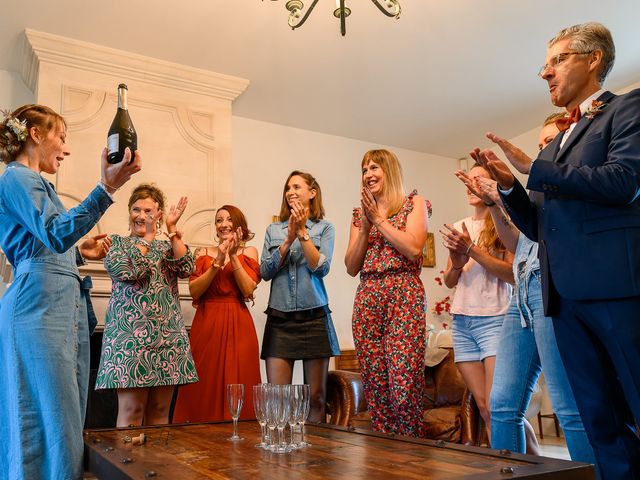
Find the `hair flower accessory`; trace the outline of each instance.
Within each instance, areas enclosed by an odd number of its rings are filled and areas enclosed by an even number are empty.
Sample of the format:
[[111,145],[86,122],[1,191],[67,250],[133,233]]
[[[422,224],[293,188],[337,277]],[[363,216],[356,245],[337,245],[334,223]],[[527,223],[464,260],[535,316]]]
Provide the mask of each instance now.
[[4,118],[3,122],[16,136],[19,142],[23,142],[28,136],[28,129],[26,123],[26,119],[20,121],[9,112],[7,111],[2,111]]
[[606,106],[607,104],[601,101],[595,100],[595,98],[592,102],[591,106],[585,111],[584,116],[585,117],[589,119],[592,119],[597,115],[602,112],[602,111]]

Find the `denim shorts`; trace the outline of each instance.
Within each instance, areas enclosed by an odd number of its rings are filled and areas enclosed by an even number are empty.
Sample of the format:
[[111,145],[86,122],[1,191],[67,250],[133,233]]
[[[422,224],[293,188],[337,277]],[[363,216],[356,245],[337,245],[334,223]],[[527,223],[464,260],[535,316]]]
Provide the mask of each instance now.
[[456,314],[453,317],[452,329],[454,353],[455,362],[478,361],[482,361],[487,357],[496,355],[500,336],[501,327],[504,319],[504,315],[492,316],[471,316]]

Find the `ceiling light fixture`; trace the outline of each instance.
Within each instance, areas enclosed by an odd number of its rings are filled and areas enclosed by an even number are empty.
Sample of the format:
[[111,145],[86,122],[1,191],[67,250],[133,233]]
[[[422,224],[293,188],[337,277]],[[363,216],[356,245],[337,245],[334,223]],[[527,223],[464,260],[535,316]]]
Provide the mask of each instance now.
[[[288,0],[285,5],[286,9],[290,12],[288,22],[289,26],[294,30],[303,25],[315,7],[319,0],[313,0],[310,6],[302,16],[304,5],[301,0]],[[394,17],[397,19],[400,17],[401,7],[398,0],[382,0],[382,2],[375,0],[370,1],[384,14],[389,17]],[[342,36],[346,35],[346,19],[351,13],[351,9],[345,6],[346,0],[336,0],[336,8],[333,13],[336,18],[340,19],[340,27]]]

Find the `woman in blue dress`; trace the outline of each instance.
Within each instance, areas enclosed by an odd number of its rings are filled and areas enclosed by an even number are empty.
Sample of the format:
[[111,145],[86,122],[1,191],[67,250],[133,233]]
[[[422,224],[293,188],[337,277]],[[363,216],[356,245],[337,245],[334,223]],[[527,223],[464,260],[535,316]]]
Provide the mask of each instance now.
[[[14,270],[14,280],[0,301],[0,459],[0,477],[14,479],[76,479],[82,477],[83,440],[82,435],[89,379],[89,330],[86,299],[76,264],[75,243],[90,231],[113,202],[111,195],[142,167],[138,152],[130,164],[131,155],[128,151],[123,162],[113,165],[107,163],[106,148],[102,153],[101,181],[79,205],[67,212],[50,182],[40,174],[56,174],[62,161],[71,153],[66,143],[66,125],[64,119],[50,108],[39,105],[26,105],[6,114],[0,122],[0,159],[7,165],[0,179],[0,245]],[[80,244],[80,252],[91,258],[100,258],[104,243],[91,239]]]

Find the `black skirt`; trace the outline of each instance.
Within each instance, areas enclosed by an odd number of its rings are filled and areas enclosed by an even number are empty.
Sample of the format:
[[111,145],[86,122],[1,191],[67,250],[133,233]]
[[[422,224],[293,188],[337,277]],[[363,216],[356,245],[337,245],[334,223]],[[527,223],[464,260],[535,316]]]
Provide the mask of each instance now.
[[269,357],[299,360],[322,358],[340,355],[340,349],[328,306],[324,306],[309,310],[289,312],[283,312],[270,308],[265,311],[267,316],[262,345],[261,360]]

